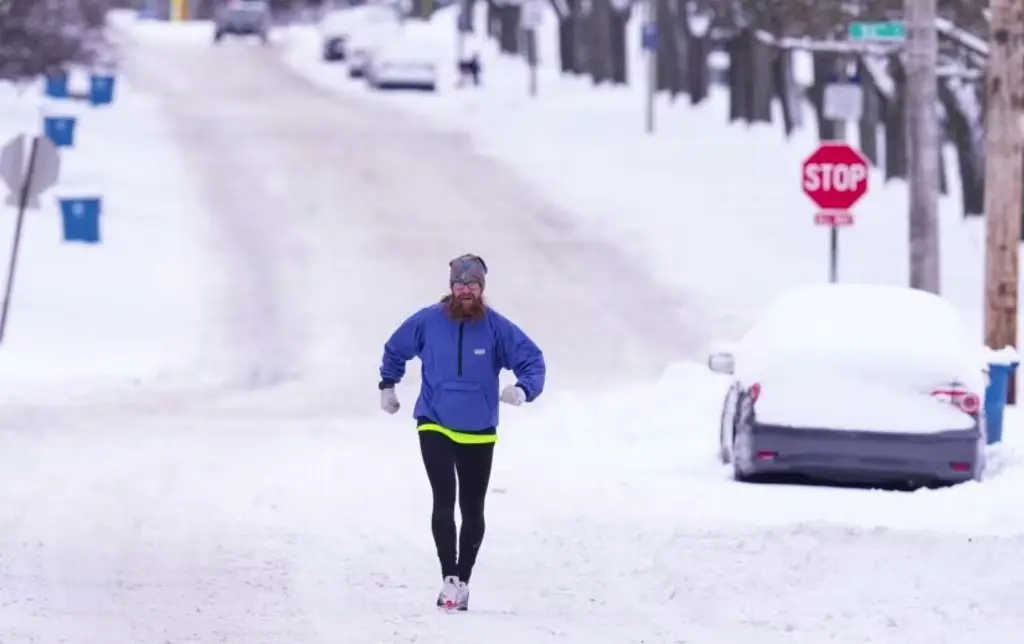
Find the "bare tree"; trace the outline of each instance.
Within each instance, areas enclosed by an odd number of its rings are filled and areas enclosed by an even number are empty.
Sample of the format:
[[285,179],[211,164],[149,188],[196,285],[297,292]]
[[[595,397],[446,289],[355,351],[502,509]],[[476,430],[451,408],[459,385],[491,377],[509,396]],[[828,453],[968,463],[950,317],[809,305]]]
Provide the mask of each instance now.
[[60,71],[66,65],[74,62],[89,63],[97,53],[100,43],[97,37],[105,19],[107,3],[103,0],[0,0],[0,80],[17,81]]

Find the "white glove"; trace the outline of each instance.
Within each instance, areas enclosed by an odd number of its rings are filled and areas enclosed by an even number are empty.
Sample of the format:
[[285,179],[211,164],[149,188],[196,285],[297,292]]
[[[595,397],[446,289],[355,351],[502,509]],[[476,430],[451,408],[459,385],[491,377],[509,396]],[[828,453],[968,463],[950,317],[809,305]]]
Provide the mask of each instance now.
[[509,385],[504,388],[501,394],[501,400],[505,403],[514,406],[519,406],[526,402],[526,394],[523,389],[516,385]]
[[400,407],[400,403],[393,388],[380,389],[380,407],[385,412],[392,415],[399,411]]

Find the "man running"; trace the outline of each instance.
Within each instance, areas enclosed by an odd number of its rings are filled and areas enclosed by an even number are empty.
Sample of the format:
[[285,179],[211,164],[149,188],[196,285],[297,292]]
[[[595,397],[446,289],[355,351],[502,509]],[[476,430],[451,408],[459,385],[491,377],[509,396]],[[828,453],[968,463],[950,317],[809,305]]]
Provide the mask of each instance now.
[[[392,415],[401,408],[393,387],[404,377],[407,362],[417,356],[422,361],[422,384],[413,414],[417,422],[421,453],[433,494],[431,527],[444,581],[436,605],[447,610],[468,610],[469,581],[485,531],[484,509],[497,433],[499,401],[515,406],[535,400],[543,391],[546,374],[544,356],[536,344],[516,325],[487,305],[483,295],[487,266],[479,256],[464,255],[450,261],[450,291],[439,302],[418,311],[402,323],[385,343],[379,385],[381,409]],[[510,368],[518,381],[499,392],[499,372]],[[456,543],[455,505],[458,475],[458,501],[463,524]]]

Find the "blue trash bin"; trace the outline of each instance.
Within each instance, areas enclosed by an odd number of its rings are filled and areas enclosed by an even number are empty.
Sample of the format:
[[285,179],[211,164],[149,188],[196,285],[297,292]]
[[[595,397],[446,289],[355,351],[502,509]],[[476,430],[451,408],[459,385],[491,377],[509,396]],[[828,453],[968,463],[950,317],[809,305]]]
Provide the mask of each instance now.
[[987,428],[987,444],[991,445],[1001,442],[1003,434],[1003,416],[1009,389],[1010,377],[1016,370],[1018,366],[1018,362],[1010,362],[1006,363],[989,363],[989,381],[985,393],[985,399],[984,403]]
[[49,116],[44,118],[44,134],[53,141],[56,147],[60,148],[63,147],[70,148],[74,147],[76,123],[75,117],[63,116]]
[[68,98],[69,94],[68,81],[68,77],[66,73],[56,73],[45,76],[45,95],[52,98],[64,99]]
[[108,74],[93,74],[90,78],[90,91],[89,93],[90,103],[94,106],[108,105],[113,103],[115,86],[115,77]]
[[87,197],[63,198],[59,200],[62,217],[63,238],[65,242],[81,242],[95,244],[100,242],[100,217],[102,213],[102,198],[95,196]]

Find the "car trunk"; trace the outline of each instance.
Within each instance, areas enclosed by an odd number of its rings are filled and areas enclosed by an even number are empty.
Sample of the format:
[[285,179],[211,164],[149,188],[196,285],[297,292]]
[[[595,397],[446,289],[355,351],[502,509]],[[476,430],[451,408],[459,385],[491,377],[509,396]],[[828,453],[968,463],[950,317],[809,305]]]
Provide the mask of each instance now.
[[854,432],[921,434],[975,429],[977,423],[976,418],[949,404],[936,399],[929,393],[939,382],[917,390],[918,384],[908,379],[878,379],[823,369],[802,368],[764,374],[759,380],[759,394],[753,410],[759,423],[779,427],[808,428]]

